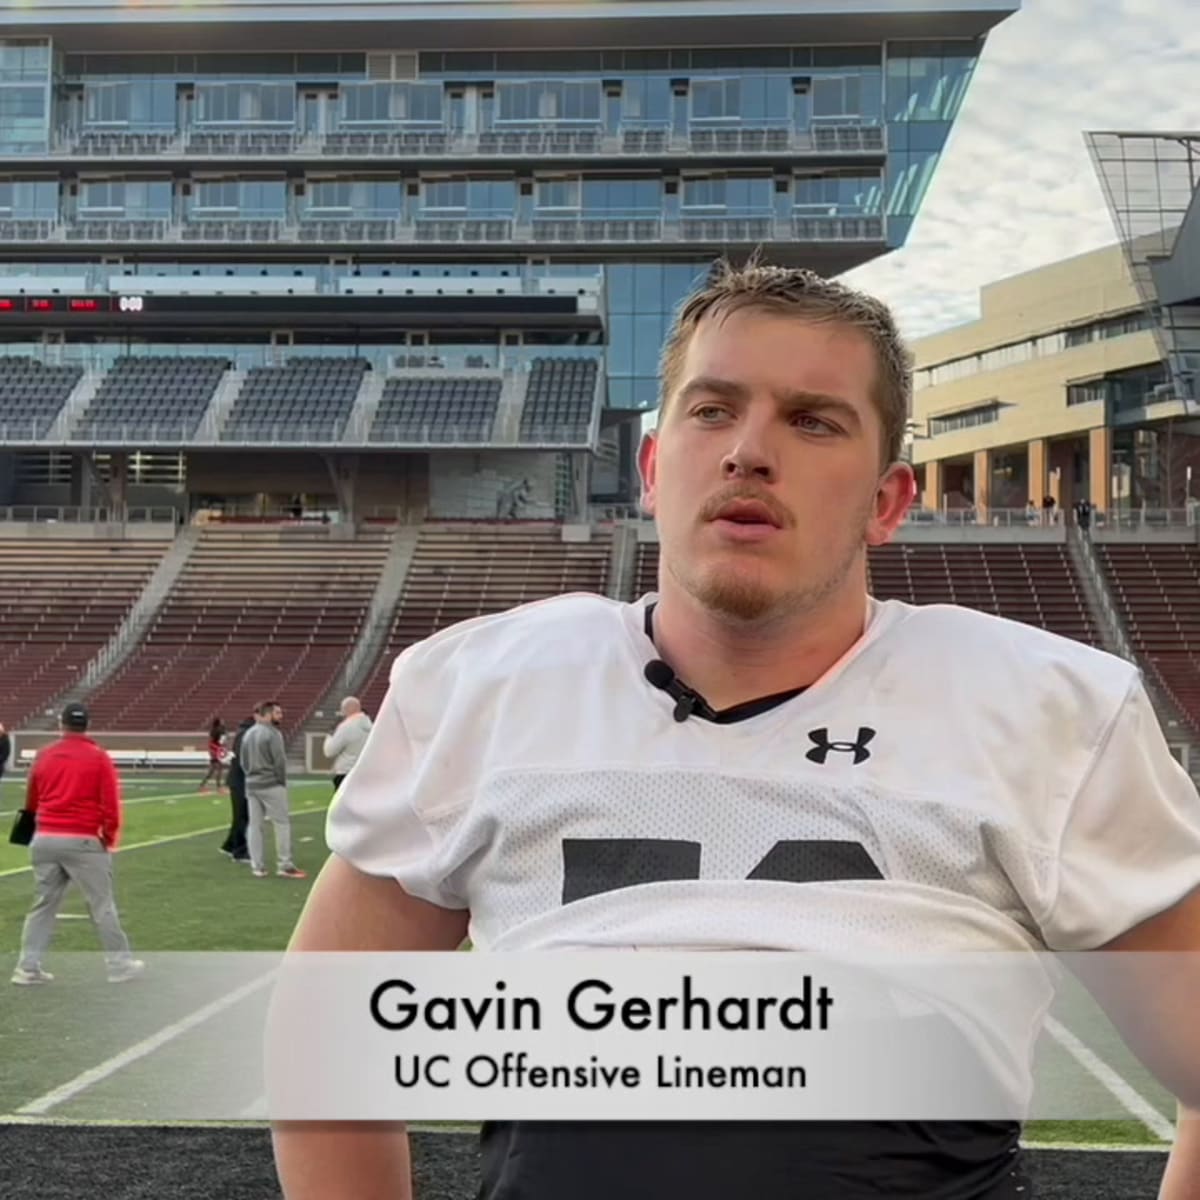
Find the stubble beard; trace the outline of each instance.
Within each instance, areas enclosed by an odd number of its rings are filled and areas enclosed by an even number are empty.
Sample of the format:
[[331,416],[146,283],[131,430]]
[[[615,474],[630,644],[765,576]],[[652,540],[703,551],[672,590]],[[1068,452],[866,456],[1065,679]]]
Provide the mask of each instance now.
[[858,516],[850,536],[837,547],[838,553],[831,566],[819,576],[807,578],[795,586],[783,587],[772,581],[770,572],[755,570],[750,552],[746,554],[750,560],[742,570],[726,558],[706,563],[690,564],[663,550],[663,566],[680,587],[705,609],[720,620],[741,626],[760,626],[804,615],[820,608],[843,586],[864,547],[869,515],[864,513]]

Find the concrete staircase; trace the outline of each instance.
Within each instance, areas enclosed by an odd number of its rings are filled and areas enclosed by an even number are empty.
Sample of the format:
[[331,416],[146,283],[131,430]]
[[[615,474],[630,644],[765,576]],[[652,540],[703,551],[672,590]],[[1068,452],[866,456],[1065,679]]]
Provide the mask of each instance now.
[[200,531],[198,527],[185,526],[180,531],[152,574],[138,600],[121,625],[88,665],[79,681],[54,701],[53,708],[57,711],[68,702],[85,700],[94,690],[114,673],[137,645],[150,627],[185,566],[199,540]]
[[343,669],[335,683],[314,711],[312,720],[323,728],[330,724],[340,702],[346,695],[355,695],[365,682],[370,671],[386,644],[395,611],[416,550],[420,529],[415,526],[398,526],[381,572],[363,630]]

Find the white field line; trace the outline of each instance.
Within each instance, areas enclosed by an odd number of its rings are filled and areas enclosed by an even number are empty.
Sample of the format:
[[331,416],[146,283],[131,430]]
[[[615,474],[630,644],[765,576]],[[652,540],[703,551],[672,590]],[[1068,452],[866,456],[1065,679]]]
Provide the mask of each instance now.
[[1046,1030],[1066,1051],[1135,1117],[1164,1142],[1173,1142],[1176,1135],[1174,1125],[1114,1069],[1070,1031],[1054,1018],[1047,1018]]
[[[126,808],[131,806],[157,802],[173,801],[183,799],[197,798],[200,794],[194,791],[190,792],[137,797],[130,799],[122,799],[122,807]],[[15,816],[18,810],[0,811],[0,819]]]
[[199,1025],[262,988],[275,977],[277,969],[272,970],[165,1027],[159,1031],[18,1109],[17,1116],[40,1116],[136,1061],[154,1052],[184,1033]]
[[[229,828],[228,821],[217,826],[149,840],[119,847],[115,853],[119,854],[134,850],[162,845],[195,837],[225,831]],[[326,811],[327,805],[319,805],[310,807],[291,810],[291,816],[295,817],[311,813]],[[0,871],[0,878],[17,875],[32,870],[31,865]]]

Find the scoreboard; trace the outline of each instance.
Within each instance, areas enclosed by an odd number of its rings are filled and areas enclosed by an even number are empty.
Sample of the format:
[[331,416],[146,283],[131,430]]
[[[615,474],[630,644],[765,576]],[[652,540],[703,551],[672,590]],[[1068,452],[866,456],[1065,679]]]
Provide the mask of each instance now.
[[23,295],[18,297],[0,296],[0,314],[25,314],[48,315],[52,314],[77,315],[102,313],[137,314],[145,312],[147,308],[147,297],[133,295],[68,297],[59,295],[44,297]]
[[439,323],[452,326],[600,325],[595,305],[583,306],[575,295],[450,294],[446,295],[337,295],[209,294],[33,295],[0,293],[0,341],[6,328],[69,330],[73,327],[90,330],[94,334],[127,335],[134,326],[160,330],[255,331],[303,327],[348,333],[370,327],[395,329],[399,322]]

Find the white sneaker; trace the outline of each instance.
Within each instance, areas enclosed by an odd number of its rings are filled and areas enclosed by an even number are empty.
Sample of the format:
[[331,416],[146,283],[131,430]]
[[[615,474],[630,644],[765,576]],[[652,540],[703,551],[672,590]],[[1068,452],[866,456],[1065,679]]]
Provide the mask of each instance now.
[[128,982],[139,977],[144,973],[146,965],[144,960],[130,959],[108,969],[108,982],[116,984]]
[[38,967],[29,969],[18,967],[14,972],[11,978],[11,983],[20,986],[31,986],[53,982],[54,976]]

